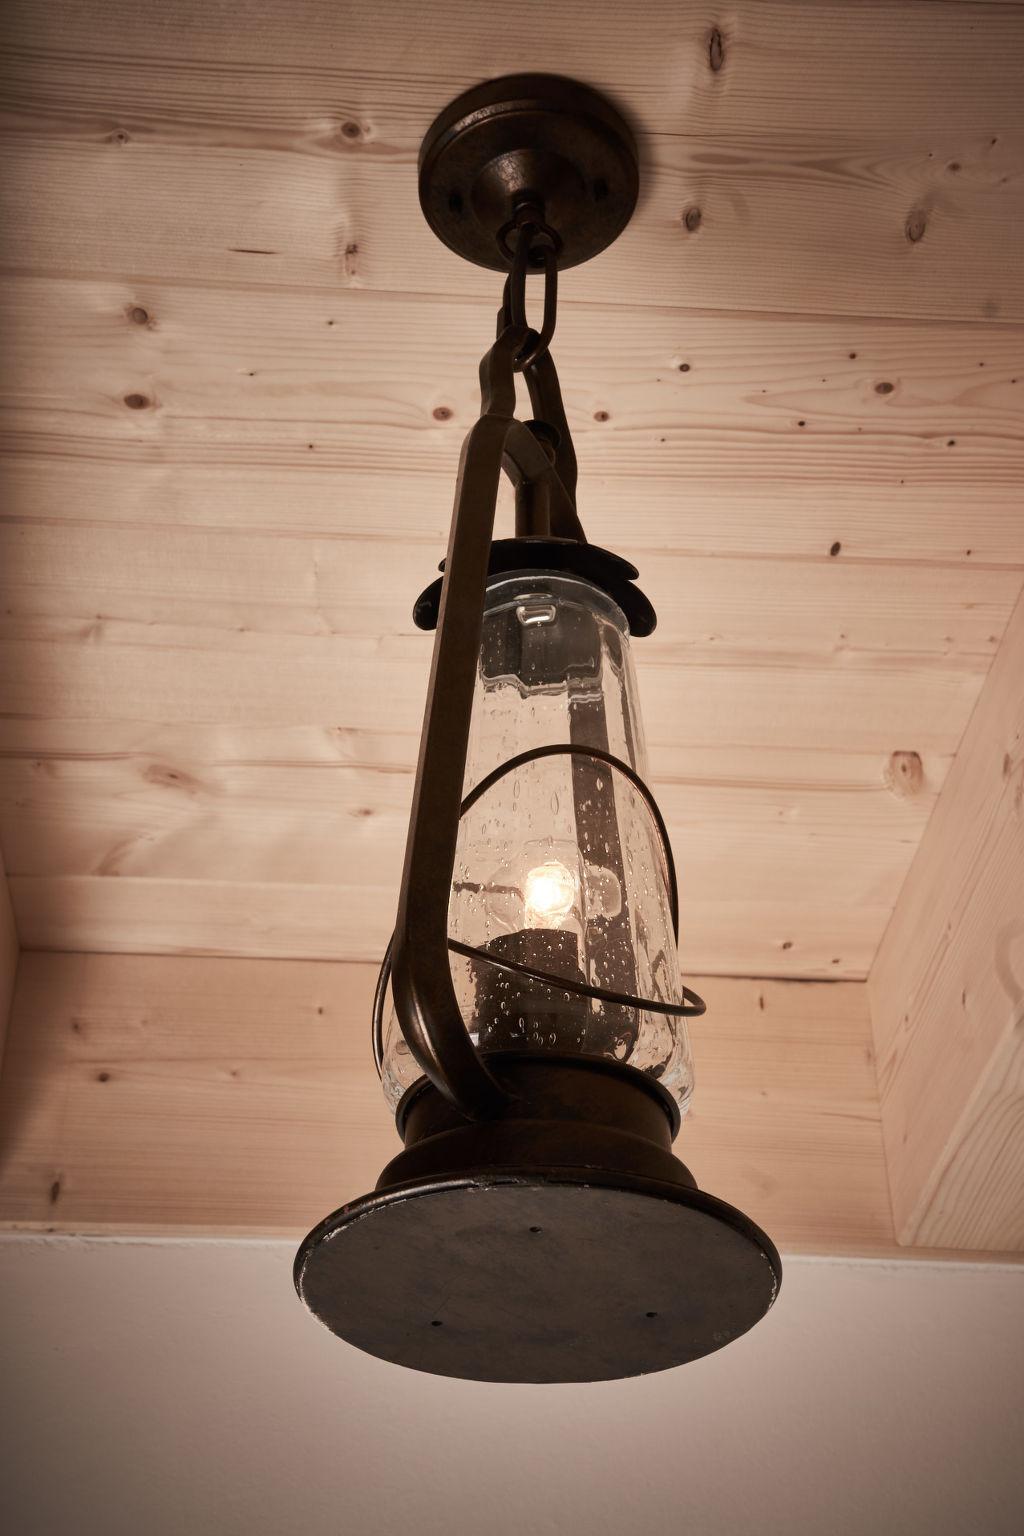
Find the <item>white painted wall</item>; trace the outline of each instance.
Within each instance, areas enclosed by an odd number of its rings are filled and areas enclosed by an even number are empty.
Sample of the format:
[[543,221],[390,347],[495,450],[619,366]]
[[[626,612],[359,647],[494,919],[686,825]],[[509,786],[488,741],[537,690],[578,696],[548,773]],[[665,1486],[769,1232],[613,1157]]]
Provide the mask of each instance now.
[[716,1356],[662,1376],[590,1387],[504,1387],[437,1380],[369,1359],[329,1336],[300,1308],[290,1288],[291,1245],[247,1242],[137,1242],[15,1238],[0,1239],[0,1287],[4,1340],[1,1497],[10,1536],[416,1536],[740,1536],[877,1536],[1016,1536],[1024,1527],[1024,1269],[789,1259],[780,1302],[763,1326]]

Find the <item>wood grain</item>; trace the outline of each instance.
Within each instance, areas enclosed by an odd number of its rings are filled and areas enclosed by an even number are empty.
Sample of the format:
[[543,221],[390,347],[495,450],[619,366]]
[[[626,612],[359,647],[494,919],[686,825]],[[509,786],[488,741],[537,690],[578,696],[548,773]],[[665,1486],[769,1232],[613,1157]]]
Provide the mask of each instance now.
[[901,1242],[1024,1249],[1024,1080],[1021,1057],[1024,1011],[1024,599],[1017,608],[917,854],[871,973],[870,986],[889,1172],[897,1234]]
[[[329,886],[235,881],[212,874],[199,881],[92,876],[12,877],[10,884],[18,925],[26,949],[328,959],[335,960],[379,958],[394,927],[397,886],[348,885],[342,876]],[[881,902],[850,907],[805,895],[794,903],[748,893],[738,884],[733,897],[715,901],[684,897],[680,953],[684,971],[727,976],[740,974],[800,978],[865,978],[892,909]]]
[[[370,1187],[397,1143],[374,1073],[366,1034],[373,968],[289,962],[34,954],[24,958],[0,1099],[5,1154],[0,1182],[0,1220],[9,1227],[79,1231],[299,1233],[343,1201]],[[710,980],[706,986],[713,1021],[696,1041],[700,1089],[678,1147],[703,1186],[748,1210],[785,1249],[823,1253],[889,1251],[892,1243],[864,987]]]
[[[347,731],[162,728],[110,723],[6,721],[0,728],[0,815],[23,926],[33,943],[50,947],[188,949],[258,952],[366,959],[380,953],[394,915],[416,748],[416,736]],[[744,962],[761,973],[863,975],[947,767],[945,758],[926,758],[911,789],[893,777],[891,759],[882,754],[682,745],[657,748],[653,776],[684,879],[685,962],[706,969],[729,970]]]
[[0,1068],[3,1061],[6,1034],[12,1002],[19,957],[19,942],[5,869],[4,850],[0,846]]
[[[455,92],[483,78],[537,66],[540,37],[544,66],[607,88],[636,122],[641,138],[645,197],[628,235],[573,282],[576,297],[768,310],[1024,319],[1024,277],[1012,254],[1012,229],[1022,214],[1020,75],[1024,32],[1017,9],[1006,6],[739,3],[717,20],[702,6],[659,0],[638,12],[615,3],[524,4],[512,28],[498,3],[431,7],[429,61],[418,46],[423,12],[407,2],[374,9],[354,4],[253,5],[242,29],[193,0],[165,6],[160,27],[128,0],[118,5],[78,5],[54,27],[48,12],[20,4],[9,26],[8,262],[25,269],[157,277],[205,277],[263,287],[360,285],[398,291],[491,293],[486,275],[462,270],[423,227],[415,201],[415,156],[423,131]],[[719,36],[719,67],[713,67],[709,38]],[[684,215],[696,208],[700,225],[688,230]]]
[[[26,523],[7,528],[9,593],[0,631],[10,664],[5,692],[11,755],[3,772],[0,824],[13,849],[14,896],[26,941],[34,945],[366,957],[381,949],[391,921],[430,643],[410,626],[408,600],[431,571],[426,546],[399,543],[382,562],[380,543],[163,527]],[[663,618],[657,635],[636,648],[655,776],[689,887],[686,962],[708,971],[863,976],[1020,584],[1017,570],[888,564],[717,559],[661,553],[647,584]],[[380,729],[382,698],[398,748],[388,759],[359,766],[360,743]],[[917,796],[888,774],[892,753],[915,754],[930,764]]]
[[[582,464],[581,507],[593,542],[614,547],[625,530],[647,581],[657,551],[818,560],[838,543],[836,558],[1024,566],[1024,530],[1018,486],[1000,483],[970,488],[953,479],[882,478],[868,490],[854,484],[732,479],[728,456],[715,472],[677,477],[649,474],[629,478],[591,472],[587,462],[595,440],[584,434],[579,446]],[[32,521],[123,523],[343,537],[351,527],[355,537],[444,543],[451,514],[453,479],[419,469],[403,454],[387,472],[339,470],[310,454],[291,466],[255,468],[246,462],[203,463],[168,452],[142,460],[137,445],[53,438],[41,433],[6,436],[0,468],[0,490],[6,515]],[[499,529],[511,526],[511,499],[504,486],[499,501]]]
[[[274,294],[193,286],[8,278],[3,299],[8,351],[1,398],[8,449],[16,457],[44,454],[110,465],[111,479],[156,465],[347,475],[434,473],[452,484],[462,438],[480,409],[476,365],[492,334],[494,302],[376,293]],[[955,488],[980,500],[1019,486],[1024,470],[1024,328],[587,307],[561,314],[556,349],[581,462],[583,506],[593,480],[686,477],[760,495],[762,487],[864,488],[915,504],[925,491]],[[336,512],[350,526],[377,527],[347,496]],[[693,498],[678,485],[673,498],[682,509]],[[1016,563],[1024,559],[1018,529],[1013,534]],[[824,556],[842,528],[815,551]]]

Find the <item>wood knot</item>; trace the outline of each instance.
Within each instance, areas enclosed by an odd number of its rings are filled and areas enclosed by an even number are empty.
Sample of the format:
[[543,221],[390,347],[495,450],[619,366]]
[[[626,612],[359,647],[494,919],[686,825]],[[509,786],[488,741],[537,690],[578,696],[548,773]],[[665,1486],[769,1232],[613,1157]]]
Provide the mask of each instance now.
[[905,229],[906,238],[911,243],[919,243],[926,232],[927,222],[925,212],[919,209],[911,212],[906,220]]
[[919,754],[914,751],[894,751],[890,756],[882,776],[887,788],[899,798],[906,799],[915,798],[921,791],[924,784],[923,765]]
[[842,547],[841,542],[837,540],[831,546],[829,552],[830,557],[834,558],[840,554]]
[[682,221],[684,226],[688,232],[693,233],[701,226],[702,220],[702,212],[699,206],[694,205],[687,208],[684,212]]
[[712,72],[716,73],[720,72],[724,64],[725,52],[724,40],[721,30],[717,27],[712,29],[708,35],[708,61]]
[[875,385],[875,392],[881,395],[887,395],[892,393],[896,387],[891,381],[881,381]]
[[434,419],[441,422],[450,420],[454,414],[451,408],[443,405],[435,407],[432,413]]
[[150,319],[149,312],[143,307],[138,305],[128,306],[127,317],[131,323],[140,326],[148,325]]
[[201,793],[206,788],[200,779],[185,771],[168,765],[155,762],[148,765],[143,771],[143,778],[149,783],[162,787],[178,790],[191,796]]
[[359,141],[363,136],[363,129],[357,121],[349,120],[343,123],[341,127],[341,133],[342,137],[351,142]]
[[610,418],[608,410],[598,410],[593,413],[593,419],[597,422],[602,423],[607,422]]
[[144,394],[134,392],[126,395],[123,401],[126,407],[132,410],[139,410],[147,408],[151,403],[150,399]]

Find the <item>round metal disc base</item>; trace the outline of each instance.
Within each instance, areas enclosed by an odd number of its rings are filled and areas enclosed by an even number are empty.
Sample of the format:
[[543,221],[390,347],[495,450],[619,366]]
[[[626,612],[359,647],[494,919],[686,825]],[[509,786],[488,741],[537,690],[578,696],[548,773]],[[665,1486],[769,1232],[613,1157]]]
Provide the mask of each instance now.
[[472,263],[496,270],[507,270],[510,258],[499,246],[499,234],[521,203],[537,203],[562,242],[557,265],[564,269],[589,259],[607,247],[624,229],[635,207],[638,190],[637,150],[630,127],[604,97],[587,87],[555,75],[518,75],[487,82],[458,97],[441,113],[425,136],[420,155],[420,202],[429,225],[446,245]]
[[782,1269],[771,1241],[739,1211],[703,1192],[647,1179],[569,1171],[507,1170],[499,1173],[409,1182],[343,1207],[307,1236],[296,1259],[296,1285],[303,1302],[335,1334],[376,1357],[434,1374],[485,1381],[543,1383],[618,1379],[669,1368],[708,1354],[749,1330],[774,1302]]

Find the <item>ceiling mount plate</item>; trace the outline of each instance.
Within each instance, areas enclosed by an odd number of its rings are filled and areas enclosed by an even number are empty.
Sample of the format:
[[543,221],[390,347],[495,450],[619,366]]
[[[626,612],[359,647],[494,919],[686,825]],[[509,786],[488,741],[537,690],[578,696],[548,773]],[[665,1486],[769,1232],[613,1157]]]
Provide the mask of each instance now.
[[564,270],[602,252],[624,230],[636,205],[639,184],[636,145],[631,130],[617,110],[595,90],[559,76],[534,74],[504,77],[475,87],[450,103],[431,126],[421,148],[419,181],[420,203],[430,227],[449,248],[476,265],[507,271],[510,259],[499,243],[499,234],[521,204],[534,202],[562,242],[557,264]]
[[676,1366],[715,1351],[753,1326],[774,1302],[782,1270],[771,1241],[742,1213],[701,1191],[653,1179],[587,1171],[509,1169],[504,1172],[411,1180],[351,1203],[320,1224],[301,1245],[295,1267],[296,1286],[304,1303],[333,1332],[371,1355],[429,1373],[482,1381],[543,1383],[619,1379]]

